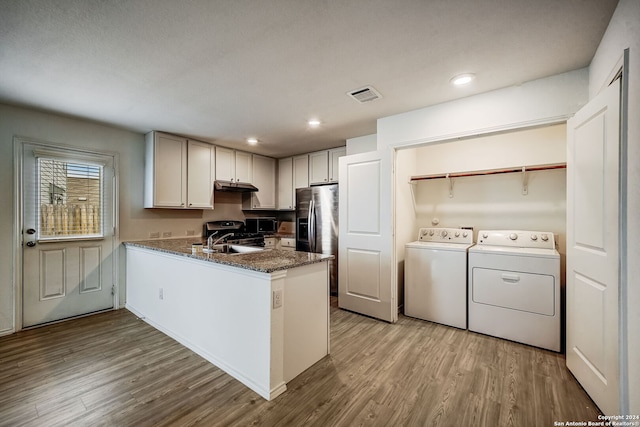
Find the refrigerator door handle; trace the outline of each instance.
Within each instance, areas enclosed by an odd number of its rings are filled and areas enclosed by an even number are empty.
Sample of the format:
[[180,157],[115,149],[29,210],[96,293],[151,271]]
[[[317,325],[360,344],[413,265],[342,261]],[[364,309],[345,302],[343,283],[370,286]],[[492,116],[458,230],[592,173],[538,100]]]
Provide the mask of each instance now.
[[309,203],[308,222],[308,235],[309,249],[311,252],[315,252],[316,230],[315,223],[315,204],[312,198]]

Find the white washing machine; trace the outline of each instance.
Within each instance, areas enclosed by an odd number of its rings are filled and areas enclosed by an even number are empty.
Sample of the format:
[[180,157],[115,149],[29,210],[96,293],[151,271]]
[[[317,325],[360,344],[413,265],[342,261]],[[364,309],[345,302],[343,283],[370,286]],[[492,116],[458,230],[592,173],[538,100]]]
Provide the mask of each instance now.
[[468,230],[449,228],[420,228],[418,240],[405,245],[405,270],[404,313],[408,316],[465,329],[467,328],[467,251],[473,244],[473,232]]
[[556,249],[554,235],[549,232],[510,230],[486,230],[478,232],[477,243],[469,251],[468,279],[469,291],[468,311],[469,315],[469,330],[559,352],[561,348],[560,256]]

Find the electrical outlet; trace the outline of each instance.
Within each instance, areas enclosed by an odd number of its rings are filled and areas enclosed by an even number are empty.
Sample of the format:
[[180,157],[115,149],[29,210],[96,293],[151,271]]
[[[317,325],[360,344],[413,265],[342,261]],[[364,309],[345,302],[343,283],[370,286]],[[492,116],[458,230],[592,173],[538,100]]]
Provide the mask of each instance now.
[[164,295],[163,288],[159,288],[159,299],[162,300],[164,299]]
[[162,234],[164,238],[171,237],[172,233],[170,231],[166,231],[162,233]]
[[273,309],[278,308],[282,306],[282,297],[283,299],[282,289],[278,289],[273,291]]
[[160,233],[158,232],[150,232],[149,234],[149,238],[158,238],[160,237]]
[[186,230],[186,235],[189,236],[194,236],[195,234],[195,230]]

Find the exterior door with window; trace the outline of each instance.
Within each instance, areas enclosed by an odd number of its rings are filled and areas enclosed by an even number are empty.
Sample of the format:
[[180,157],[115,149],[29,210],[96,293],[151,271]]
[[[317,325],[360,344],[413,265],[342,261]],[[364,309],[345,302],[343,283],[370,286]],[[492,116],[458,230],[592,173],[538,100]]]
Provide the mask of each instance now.
[[22,170],[23,280],[23,327],[29,327],[112,308],[114,304],[113,288],[114,278],[114,217],[113,200],[114,176],[113,157],[55,148],[28,142],[23,142]]

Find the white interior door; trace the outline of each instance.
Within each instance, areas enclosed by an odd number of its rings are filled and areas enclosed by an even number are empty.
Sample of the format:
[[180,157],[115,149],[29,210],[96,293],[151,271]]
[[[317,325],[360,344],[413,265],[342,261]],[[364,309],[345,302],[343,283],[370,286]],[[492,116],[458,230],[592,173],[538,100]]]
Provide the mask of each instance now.
[[396,294],[391,278],[392,248],[392,236],[393,226],[391,208],[391,193],[392,175],[390,154],[383,151],[341,157],[339,161],[340,171],[339,201],[340,205],[339,232],[339,270],[338,301],[339,307],[390,322],[397,322],[397,311]]
[[114,211],[113,207],[114,187],[113,157],[92,155],[23,142],[22,169],[22,210],[23,240],[22,244],[23,278],[23,327],[29,327],[114,307],[113,287],[114,269]]
[[607,415],[619,414],[618,294],[619,272],[618,266],[619,146],[619,96],[620,88],[618,80],[579,111],[568,123],[567,194],[567,366],[601,410]]

